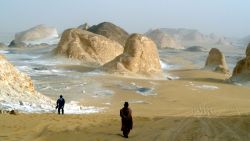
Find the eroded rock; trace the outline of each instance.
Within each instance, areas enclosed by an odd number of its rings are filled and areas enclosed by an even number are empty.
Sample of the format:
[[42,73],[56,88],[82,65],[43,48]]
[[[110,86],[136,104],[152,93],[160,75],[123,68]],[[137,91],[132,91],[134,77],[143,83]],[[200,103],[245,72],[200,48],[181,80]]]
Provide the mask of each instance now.
[[63,55],[69,58],[77,59],[81,61],[86,64],[90,65],[99,66],[104,64],[110,61],[123,52],[123,47],[118,43],[103,36],[92,33],[85,30],[77,29],[68,29],[63,32],[61,39],[56,49],[54,50],[55,54]]
[[205,68],[206,69],[211,70],[216,72],[227,73],[229,72],[225,58],[225,56],[223,54],[220,50],[216,48],[212,48],[209,52],[209,54],[206,61]]
[[88,28],[88,31],[101,35],[102,35],[121,44],[123,46],[125,46],[126,41],[129,36],[129,35],[125,30],[118,26],[112,23],[108,22],[104,22],[102,23],[101,23],[97,25],[91,26],[92,27]]
[[154,42],[150,39],[145,36],[138,34],[132,34],[128,39],[123,53],[110,62],[104,65],[104,70],[108,72],[114,73],[118,73],[122,74],[126,73],[147,74],[159,74],[162,72],[158,51],[156,46]]

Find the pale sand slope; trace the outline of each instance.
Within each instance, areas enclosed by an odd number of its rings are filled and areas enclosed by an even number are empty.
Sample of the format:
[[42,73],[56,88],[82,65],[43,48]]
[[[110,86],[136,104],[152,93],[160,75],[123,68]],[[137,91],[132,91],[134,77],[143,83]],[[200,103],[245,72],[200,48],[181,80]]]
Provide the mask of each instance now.
[[[218,73],[195,70],[182,70],[170,72],[183,78],[179,80],[166,81],[160,80],[144,80],[123,78],[107,76],[92,77],[95,79],[106,82],[104,86],[116,92],[109,100],[111,104],[105,112],[93,115],[68,115],[60,116],[53,114],[23,114],[15,116],[4,114],[0,116],[0,141],[16,140],[47,141],[77,141],[81,140],[92,141],[121,141],[125,140],[138,141],[216,141],[250,141],[250,118],[249,114],[250,108],[250,88],[233,85],[225,83],[224,79],[228,77]],[[119,112],[124,100],[144,100],[145,104],[139,104],[133,103],[130,105],[133,111],[134,119],[134,127],[128,139],[121,138]],[[142,86],[150,86],[154,85],[157,96],[144,96],[136,94],[132,91],[127,91],[119,89],[116,85],[112,83],[113,79],[125,82],[132,82]],[[81,101],[87,104],[98,105],[98,101],[90,100]]]

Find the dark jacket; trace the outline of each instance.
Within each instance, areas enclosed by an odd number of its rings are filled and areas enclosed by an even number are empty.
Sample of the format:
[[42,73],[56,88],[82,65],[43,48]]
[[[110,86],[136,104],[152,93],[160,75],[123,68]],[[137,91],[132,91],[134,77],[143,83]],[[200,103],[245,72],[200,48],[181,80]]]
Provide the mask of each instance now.
[[65,103],[65,102],[64,98],[59,98],[57,101],[57,107],[59,108],[63,108]]

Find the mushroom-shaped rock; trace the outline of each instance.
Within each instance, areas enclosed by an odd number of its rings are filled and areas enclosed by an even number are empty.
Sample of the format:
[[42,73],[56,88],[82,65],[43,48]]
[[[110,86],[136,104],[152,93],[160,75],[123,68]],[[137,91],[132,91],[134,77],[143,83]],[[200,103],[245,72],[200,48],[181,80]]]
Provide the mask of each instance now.
[[157,48],[154,42],[150,39],[142,35],[138,34],[132,34],[128,39],[125,46],[124,51],[121,55],[117,56],[115,59],[108,63],[103,66],[103,69],[108,72],[114,73],[125,74],[133,73],[150,75],[153,74],[161,74],[162,70],[161,68],[159,56]]
[[250,43],[249,43],[247,48],[246,51],[246,57],[239,61],[237,63],[233,71],[232,79],[234,80],[245,81],[249,81],[250,79]]
[[123,46],[125,46],[126,41],[129,36],[129,35],[125,30],[118,26],[112,23],[108,22],[104,22],[102,23],[101,23],[97,25],[91,26],[92,27],[88,28],[88,31],[101,35],[102,35],[108,38],[118,42],[119,43]]
[[206,69],[211,70],[216,72],[227,73],[229,72],[226,62],[225,57],[222,52],[218,49],[216,48],[212,48],[210,51],[206,61],[205,68]]
[[91,65],[99,66],[104,64],[110,61],[123,52],[123,47],[118,43],[103,36],[92,33],[85,30],[77,29],[68,29],[63,32],[63,33],[59,43],[57,47],[54,51],[55,51],[55,54],[63,55],[69,58],[77,59],[81,61],[86,64]]
[[165,33],[162,31],[158,29],[150,31],[144,34],[146,35],[146,36],[150,38],[156,43],[157,47],[162,49],[163,48],[167,48],[182,49],[183,47],[178,43],[177,42],[175,39],[175,38],[172,37],[166,33]]

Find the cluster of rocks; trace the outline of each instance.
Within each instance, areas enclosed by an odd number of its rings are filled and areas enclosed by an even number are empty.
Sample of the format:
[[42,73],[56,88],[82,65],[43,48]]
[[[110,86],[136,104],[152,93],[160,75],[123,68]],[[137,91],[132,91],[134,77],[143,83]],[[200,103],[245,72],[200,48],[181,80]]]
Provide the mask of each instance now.
[[150,39],[145,36],[138,34],[134,34],[130,35],[123,29],[111,23],[107,22],[105,22],[95,25],[89,28],[78,28],[68,29],[63,32],[61,39],[57,47],[53,52],[57,55],[62,55],[71,58],[79,60],[88,65],[99,67],[101,67],[106,71],[112,73],[118,73],[122,74],[127,73],[142,74],[161,73],[161,69],[159,55],[155,43]]
[[[230,78],[231,81],[235,82],[239,82],[250,81],[250,43],[249,43],[246,49],[246,53],[245,51],[246,56],[243,59],[239,60],[233,70],[232,76]],[[206,69],[211,70],[217,72],[228,74],[229,72],[229,71],[225,58],[223,54],[219,49],[213,48],[210,51],[206,61],[205,68]]]
[[[139,34],[134,34],[130,35],[122,28],[110,22],[104,22],[97,25],[90,26],[86,23],[75,28],[65,30],[62,35],[58,45],[53,51],[57,55],[61,55],[73,59],[79,60],[85,64],[96,67],[100,67],[107,72],[124,74],[127,73],[137,73],[141,74],[162,73],[159,56],[157,48],[169,48],[180,49],[184,47],[178,41],[193,41],[197,42],[211,40],[215,41],[219,44],[229,45],[225,38],[220,38],[213,34],[205,35],[196,30],[186,29],[178,29],[164,28],[152,30],[149,31],[143,35]],[[43,25],[39,25],[25,31],[17,33],[14,40],[10,43],[9,47],[27,47],[26,42],[50,38],[59,37],[55,28]],[[230,73],[226,62],[225,57],[219,49],[212,48],[209,52],[205,65],[205,69],[223,73]],[[233,72],[232,78],[241,78],[238,76],[244,76],[249,73],[249,45],[246,52],[246,57],[238,62]],[[192,46],[184,50],[186,51],[199,52],[206,51],[205,47],[197,46]],[[5,44],[0,44],[0,48],[5,48]],[[46,44],[39,44],[38,46],[49,46]]]

